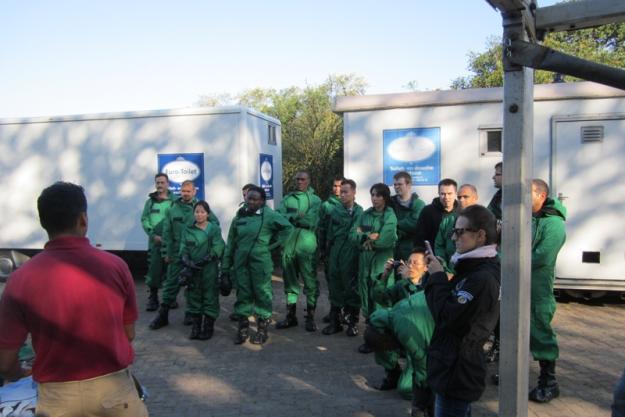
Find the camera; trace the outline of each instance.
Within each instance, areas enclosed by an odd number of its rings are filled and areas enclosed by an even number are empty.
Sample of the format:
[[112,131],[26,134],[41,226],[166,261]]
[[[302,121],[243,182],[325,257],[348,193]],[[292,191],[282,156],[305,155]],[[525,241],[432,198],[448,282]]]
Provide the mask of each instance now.
[[394,260],[393,263],[393,269],[396,270],[403,264],[401,260]]

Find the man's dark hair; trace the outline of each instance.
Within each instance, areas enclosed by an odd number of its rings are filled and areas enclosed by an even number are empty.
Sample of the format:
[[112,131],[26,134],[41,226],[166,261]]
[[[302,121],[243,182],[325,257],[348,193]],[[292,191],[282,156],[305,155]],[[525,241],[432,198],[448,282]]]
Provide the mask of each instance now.
[[485,230],[485,245],[496,244],[498,239],[497,228],[497,220],[490,210],[480,205],[472,205],[461,211],[458,215],[467,218],[470,228],[477,231],[480,230]]
[[370,189],[371,196],[374,192],[379,195],[383,197],[385,202],[385,207],[392,207],[392,201],[390,195],[390,190],[388,186],[386,184],[382,183],[375,183]]
[[457,191],[458,185],[457,187],[457,183],[455,180],[448,178],[444,178],[446,179],[442,179],[438,184],[438,188],[439,190],[441,186],[453,186]]
[[412,178],[410,174],[404,171],[401,171],[394,174],[393,178],[394,180],[405,179],[405,180],[407,184],[411,184],[412,182]]
[[540,179],[532,179],[532,184],[537,188],[539,192],[544,192],[548,197],[549,195],[549,187],[547,183],[544,180]]
[[49,235],[53,235],[73,230],[81,213],[86,213],[87,209],[87,202],[84,190],[81,186],[67,182],[61,182],[59,181],[44,189],[37,200],[37,206],[41,225]]
[[503,166],[503,161],[502,163],[501,161],[497,163],[494,168],[496,169],[500,168],[501,170]]
[[305,173],[310,181],[311,179],[312,181],[312,177],[310,171],[307,169],[298,169],[296,172],[296,176],[299,173]]
[[426,251],[425,247],[419,246],[415,246],[411,251],[409,256],[413,254],[420,254],[425,255],[426,253]]
[[193,208],[194,212],[197,206],[202,206],[207,213],[210,213],[210,208],[209,204],[205,201],[203,200],[199,200],[194,204]]
[[335,177],[334,175],[333,183],[339,181],[341,181],[342,182],[345,178],[341,175],[336,175]]
[[169,183],[169,178],[167,174],[160,172],[162,173],[157,173],[154,178],[155,180],[160,177],[164,177]]
[[350,179],[344,179],[341,181],[341,185],[348,185],[354,190],[356,190],[356,183],[354,180]]
[[255,186],[255,184],[249,183],[247,184],[246,184],[242,187],[242,191],[247,191],[251,188]]
[[248,190],[248,194],[253,191],[257,192],[260,194],[261,200],[266,201],[266,194],[265,190],[261,187],[254,185],[252,185]]

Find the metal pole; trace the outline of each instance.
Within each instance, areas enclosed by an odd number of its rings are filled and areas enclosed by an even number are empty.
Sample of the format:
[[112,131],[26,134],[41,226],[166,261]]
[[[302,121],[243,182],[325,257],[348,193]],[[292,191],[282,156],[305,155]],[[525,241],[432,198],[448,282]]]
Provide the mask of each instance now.
[[499,417],[521,417],[528,415],[528,367],[531,267],[531,183],[533,168],[533,69],[515,65],[509,61],[507,47],[517,40],[528,41],[523,14],[519,12],[502,13],[504,30],[504,50],[503,155],[503,198],[501,320],[501,346],[499,368],[500,379],[499,394]]

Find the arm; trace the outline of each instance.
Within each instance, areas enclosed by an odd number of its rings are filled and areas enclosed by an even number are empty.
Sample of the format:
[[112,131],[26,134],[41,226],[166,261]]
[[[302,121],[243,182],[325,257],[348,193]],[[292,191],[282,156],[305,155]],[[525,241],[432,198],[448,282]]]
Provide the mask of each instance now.
[[555,265],[558,254],[566,239],[564,223],[559,217],[553,216],[546,218],[540,219],[539,227],[541,228],[540,233],[532,243],[532,268],[537,269],[546,266],[551,266]]
[[319,197],[313,194],[309,194],[310,206],[303,217],[300,217],[297,221],[298,224],[312,229],[316,229],[319,219],[319,212],[321,204]]
[[162,235],[161,254],[163,258],[167,257],[172,258],[173,256],[172,239],[173,238],[172,233],[172,225],[170,213],[169,211],[168,213],[162,222],[163,226]]
[[227,241],[222,259],[222,263],[221,267],[222,271],[229,271],[232,266],[235,249],[237,235],[236,230],[236,223],[238,220],[238,216],[235,216],[230,225]]
[[282,246],[283,246],[286,241],[289,237],[293,229],[292,224],[284,216],[277,212],[273,212],[272,217],[270,221],[271,223],[270,227],[275,237],[275,242],[267,247],[270,251]]
[[225,243],[221,235],[221,231],[219,227],[214,227],[213,230],[214,230],[211,236],[211,240],[210,244],[209,255],[215,259],[222,259],[224,253],[225,247]]
[[18,359],[18,355],[19,349],[0,349],[0,376],[8,381],[14,381],[23,377],[30,374],[29,370],[23,369],[20,364]]
[[127,337],[130,342],[131,342],[134,340],[135,336],[135,326],[133,322],[132,324],[128,324],[124,325],[124,330]]
[[144,205],[143,211],[141,217],[141,221],[142,227],[146,234],[149,236],[151,235],[153,228],[151,224],[150,219],[151,199],[148,199]]
[[397,219],[395,215],[391,210],[387,209],[387,210],[384,214],[384,224],[379,232],[379,237],[372,242],[372,247],[376,249],[387,249],[392,248],[395,246],[397,239]]
[[403,219],[398,221],[397,226],[398,230],[404,235],[411,235],[416,232],[419,215],[425,204],[421,199],[415,199],[411,210],[410,214]]
[[446,232],[447,218],[442,221],[440,225],[435,239],[434,246],[434,254],[441,257],[447,261],[446,252],[446,238],[449,236],[445,236]]
[[325,255],[327,243],[327,239],[328,231],[331,219],[327,207],[330,203],[325,202],[320,205],[319,211],[319,217],[317,230],[318,232],[318,239],[320,251],[322,256]]

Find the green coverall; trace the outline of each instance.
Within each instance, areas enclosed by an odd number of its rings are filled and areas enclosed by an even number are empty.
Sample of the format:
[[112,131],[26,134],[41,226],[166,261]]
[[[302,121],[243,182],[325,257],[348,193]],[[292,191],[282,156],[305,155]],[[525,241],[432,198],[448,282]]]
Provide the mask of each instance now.
[[179,258],[183,259],[186,255],[193,264],[204,263],[200,271],[195,271],[191,281],[191,286],[187,288],[187,312],[197,315],[202,314],[216,319],[219,314],[218,267],[219,262],[223,255],[225,246],[219,226],[209,222],[204,230],[194,224],[186,227],[182,234]]
[[234,308],[235,313],[240,317],[248,317],[253,314],[262,319],[269,319],[272,314],[272,277],[273,265],[270,251],[279,246],[283,245],[289,236],[293,228],[287,219],[269,207],[265,206],[254,213],[248,213],[244,206],[237,213],[230,226],[226,247],[222,263],[222,271],[230,272],[237,287],[236,300]]
[[[197,200],[193,199],[190,203],[185,203],[180,197],[174,201],[163,222],[163,243],[161,249],[161,254],[163,258],[168,257],[170,261],[167,267],[167,275],[163,285],[162,304],[171,305],[176,299],[180,287],[178,278],[183,266],[179,259],[182,232],[188,226],[194,224],[193,207]],[[219,225],[219,221],[212,211],[209,213],[209,222]]]
[[284,286],[287,304],[296,304],[300,290],[298,276],[302,277],[307,302],[308,306],[315,306],[319,295],[319,286],[316,275],[315,258],[317,246],[317,241],[315,232],[319,218],[320,199],[314,192],[311,186],[305,192],[297,191],[288,194],[282,201],[277,211],[287,218],[294,228],[284,245],[282,259]]
[[329,279],[329,260],[330,242],[328,239],[328,229],[331,221],[331,216],[332,212],[335,208],[342,207],[341,200],[334,195],[331,195],[326,201],[322,202],[319,211],[319,219],[317,228],[318,242],[318,248],[320,256],[324,261],[324,274],[327,282]]
[[558,200],[547,198],[541,210],[532,217],[532,259],[530,337],[530,350],[535,360],[555,361],[560,356],[555,332],[551,326],[551,322],[556,309],[556,302],[553,293],[553,288],[555,277],[555,267],[557,256],[566,239],[565,227],[566,209]]
[[352,307],[357,314],[361,305],[358,289],[358,268],[359,246],[350,239],[350,233],[355,224],[359,223],[364,210],[355,202],[350,213],[342,204],[331,211],[327,229],[327,240],[329,247],[329,254],[327,258],[329,298],[331,305],[335,307]]
[[452,240],[451,235],[454,228],[457,217],[457,213],[454,212],[443,218],[439,226],[439,229],[435,239],[434,250],[435,255],[443,259],[445,272],[453,274],[455,271],[450,260],[452,256],[456,251],[455,242]]
[[[370,208],[365,211],[358,222],[354,226],[350,234],[350,238],[354,244],[359,246],[360,252],[359,261],[358,285],[363,317],[368,318],[375,309],[381,307],[389,307],[389,305],[381,305],[372,300],[371,287],[379,274],[383,272],[386,261],[393,257],[397,235],[397,219],[393,211],[389,206],[382,212],[377,212],[374,208]],[[368,236],[373,233],[379,233],[379,238],[374,241],[368,240]],[[388,286],[394,285],[394,279],[390,278],[386,280]],[[371,250],[367,247],[366,242],[370,242]]]
[[[406,366],[402,373],[398,382],[397,390],[403,398],[410,398],[412,394],[413,376],[416,383],[423,389],[426,385],[426,361],[427,351],[435,325],[427,304],[422,288],[413,284],[408,280],[403,279],[391,288],[386,288],[382,281],[375,286],[380,287],[376,293],[389,300],[393,301],[394,307],[376,310],[370,317],[370,324],[379,332],[391,335],[399,342],[406,352]],[[395,369],[398,365],[400,356],[397,350],[375,352],[375,362],[388,371]]]
[[393,209],[397,218],[397,232],[398,240],[396,245],[394,258],[398,260],[402,260],[406,261],[409,257],[414,245],[415,236],[419,214],[425,205],[424,201],[420,199],[416,193],[412,193],[410,200],[409,208],[399,204],[400,195],[396,195],[392,197],[394,205]]
[[145,279],[146,285],[150,288],[161,288],[162,283],[166,270],[161,254],[161,244],[154,243],[154,236],[162,236],[162,223],[173,203],[173,193],[170,190],[166,199],[160,201],[157,197],[159,193],[155,192],[151,193],[145,203],[141,218],[141,223],[144,230],[148,237],[148,270]]

